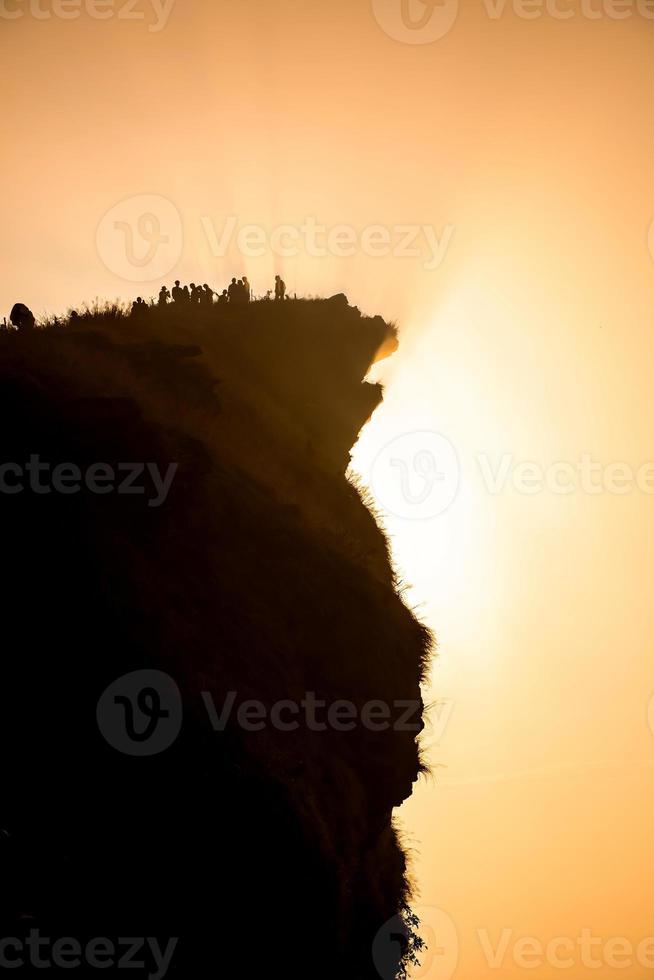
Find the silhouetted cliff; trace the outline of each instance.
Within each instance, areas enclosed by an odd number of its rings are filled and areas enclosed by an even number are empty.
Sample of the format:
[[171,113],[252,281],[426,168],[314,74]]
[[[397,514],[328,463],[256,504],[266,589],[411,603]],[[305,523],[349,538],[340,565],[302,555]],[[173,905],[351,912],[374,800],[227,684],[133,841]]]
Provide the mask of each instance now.
[[[0,803],[1,935],[23,936],[33,928],[50,937],[161,937],[179,937],[167,975],[193,980],[209,977],[378,978],[370,952],[375,935],[406,901],[405,859],[391,822],[391,811],[410,794],[419,766],[416,742],[428,636],[396,595],[384,537],[345,474],[351,448],[382,393],[361,379],[391,332],[380,318],[369,319],[339,300],[257,304],[236,310],[167,308],[131,319],[109,310],[25,334],[0,334],[0,407],[3,423],[1,515],[4,638],[0,714],[4,790]],[[116,679],[144,670],[165,672],[179,689],[184,716],[149,672],[146,695],[132,704]],[[134,738],[121,744],[116,719],[131,720]],[[148,717],[156,729],[158,707],[170,712],[149,744]],[[178,735],[159,751],[155,739],[180,723]],[[397,724],[406,713],[396,702],[414,703],[407,724]],[[226,699],[232,714],[220,721]]]

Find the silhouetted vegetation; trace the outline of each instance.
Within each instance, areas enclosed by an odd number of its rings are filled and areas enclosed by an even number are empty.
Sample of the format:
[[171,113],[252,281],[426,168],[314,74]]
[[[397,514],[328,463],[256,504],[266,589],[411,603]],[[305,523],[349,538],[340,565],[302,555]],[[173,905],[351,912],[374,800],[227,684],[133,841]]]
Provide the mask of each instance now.
[[398,980],[407,980],[411,967],[418,968],[421,963],[421,957],[427,948],[425,942],[420,935],[420,921],[416,914],[406,905],[401,916],[403,920],[406,932],[406,947],[397,973]]

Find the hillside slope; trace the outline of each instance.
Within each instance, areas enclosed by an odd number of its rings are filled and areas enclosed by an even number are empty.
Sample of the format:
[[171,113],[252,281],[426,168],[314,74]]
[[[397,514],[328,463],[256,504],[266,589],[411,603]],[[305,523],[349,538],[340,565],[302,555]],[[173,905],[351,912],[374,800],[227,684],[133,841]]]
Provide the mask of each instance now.
[[[0,492],[0,520],[4,557],[0,579],[6,636],[0,715],[5,787],[0,803],[0,919],[4,935],[21,936],[34,927],[52,937],[179,937],[168,976],[189,977],[379,978],[370,953],[375,933],[401,909],[407,895],[405,859],[391,822],[392,810],[410,794],[419,769],[420,687],[429,638],[396,594],[385,540],[345,473],[356,436],[382,395],[361,379],[391,332],[380,318],[364,318],[342,300],[252,304],[237,310],[167,308],[129,319],[110,309],[27,334],[0,334],[0,401],[5,489],[24,481],[21,492]],[[107,686],[135,670],[165,671],[181,691],[183,723],[171,746],[143,757],[117,750],[106,730]],[[51,466],[74,463],[83,475],[100,463],[119,473],[122,464],[156,464],[161,475],[176,467],[167,495],[106,492],[44,492],[36,490],[25,466],[35,457]],[[329,708],[345,700],[357,713],[353,724],[313,724],[302,708],[292,731],[285,722],[315,696]],[[414,704],[408,726],[363,723],[369,702],[388,704],[392,722],[401,719],[396,701]],[[222,731],[214,731],[209,703],[219,712],[232,691],[235,706]],[[238,707],[253,699],[260,706],[238,717]]]

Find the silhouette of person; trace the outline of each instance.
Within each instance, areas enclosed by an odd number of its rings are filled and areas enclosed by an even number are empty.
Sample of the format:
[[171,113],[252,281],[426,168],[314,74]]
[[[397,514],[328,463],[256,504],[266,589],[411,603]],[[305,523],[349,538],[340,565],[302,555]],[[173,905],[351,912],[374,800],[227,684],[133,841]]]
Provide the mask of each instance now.
[[33,329],[35,325],[35,320],[34,316],[27,306],[21,303],[16,303],[12,308],[10,316],[11,323],[19,330],[23,331]]
[[212,289],[205,283],[202,288],[200,300],[204,305],[212,305],[214,293]]
[[275,278],[275,301],[284,301],[286,294],[286,284],[278,274]]
[[227,304],[229,301],[229,296],[226,288],[218,297],[218,303],[221,305]]
[[172,290],[172,299],[174,303],[182,303],[184,300],[183,291],[180,286],[180,282],[181,281],[177,280]]
[[191,295],[189,291],[189,287],[185,285],[183,288],[183,301],[186,305],[191,303]]
[[245,275],[242,280],[244,289],[244,301],[249,304],[251,297],[251,289],[250,284],[248,279]]
[[231,282],[228,288],[228,295],[230,303],[237,303],[239,290],[238,284],[236,278],[234,277]]
[[170,293],[165,285],[161,287],[158,298],[158,306],[165,306],[170,298]]
[[147,305],[141,297],[138,297],[132,305],[131,314],[133,316],[142,316],[147,310]]

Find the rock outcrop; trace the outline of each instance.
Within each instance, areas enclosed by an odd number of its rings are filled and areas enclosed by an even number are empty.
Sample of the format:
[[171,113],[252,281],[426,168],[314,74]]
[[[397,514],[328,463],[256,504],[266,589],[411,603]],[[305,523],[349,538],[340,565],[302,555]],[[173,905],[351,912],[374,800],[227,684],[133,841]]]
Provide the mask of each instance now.
[[[30,333],[0,335],[0,406],[3,428],[0,511],[4,632],[0,717],[4,790],[0,799],[1,935],[20,936],[35,928],[54,938],[179,937],[168,975],[190,977],[379,978],[370,953],[374,936],[407,900],[406,860],[392,823],[392,810],[408,796],[419,771],[420,686],[430,638],[398,597],[383,536],[356,489],[345,479],[350,447],[382,396],[379,388],[361,382],[378,351],[393,348],[393,333],[379,317],[368,319],[341,301],[301,301],[181,314],[172,307],[131,320],[110,309]],[[116,718],[129,722],[127,702],[102,693],[137,670],[154,679],[132,717],[146,754],[123,750],[115,730]],[[166,724],[180,725],[170,743],[147,754],[148,711],[171,709]],[[171,679],[172,706],[156,685],[162,673]],[[175,472],[165,496],[152,476]]]

